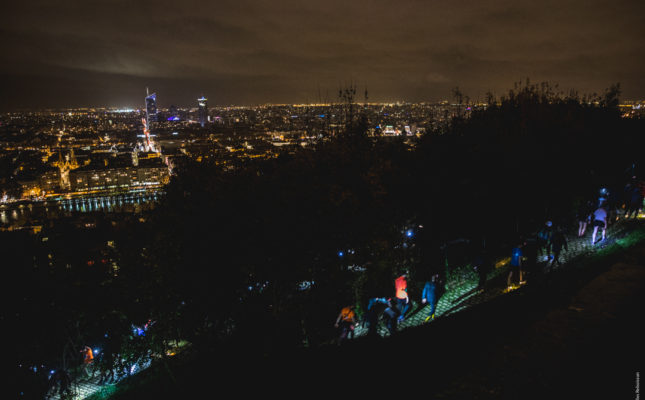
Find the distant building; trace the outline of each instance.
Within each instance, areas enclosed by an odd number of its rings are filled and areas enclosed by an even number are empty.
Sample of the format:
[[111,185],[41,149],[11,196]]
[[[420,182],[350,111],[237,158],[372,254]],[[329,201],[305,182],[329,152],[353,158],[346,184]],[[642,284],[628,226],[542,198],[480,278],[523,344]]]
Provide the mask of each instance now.
[[61,188],[61,170],[58,168],[50,168],[41,175],[39,181],[41,193],[42,192],[45,194],[58,193]]
[[169,114],[167,118],[168,121],[179,121],[181,118],[179,114],[179,112],[176,106],[175,105],[171,105],[169,109]]
[[17,182],[20,186],[22,193],[22,197],[25,198],[36,197],[41,195],[41,190],[39,184],[39,180],[35,179],[25,179]]
[[199,108],[198,109],[198,120],[201,126],[204,127],[208,119],[208,113],[207,100],[203,95],[201,98],[197,99]]
[[[63,159],[61,151],[59,151],[58,161],[53,164],[59,169],[59,187],[62,189],[70,189],[69,174],[70,171],[79,167],[79,164],[74,153],[74,149],[70,149],[70,152]],[[48,192],[48,190],[42,189]]]
[[151,93],[153,94],[148,94],[145,99],[146,105],[146,119],[149,123],[153,122],[157,122],[157,110],[156,93]]
[[139,167],[123,166],[115,168],[93,168],[85,167],[74,170],[70,172],[71,191],[78,192],[124,190],[139,188],[155,187],[164,185],[168,183],[170,177],[168,168],[159,157],[148,159],[139,159]]
[[384,134],[387,135],[394,135],[397,133],[392,125],[387,125],[384,131]]

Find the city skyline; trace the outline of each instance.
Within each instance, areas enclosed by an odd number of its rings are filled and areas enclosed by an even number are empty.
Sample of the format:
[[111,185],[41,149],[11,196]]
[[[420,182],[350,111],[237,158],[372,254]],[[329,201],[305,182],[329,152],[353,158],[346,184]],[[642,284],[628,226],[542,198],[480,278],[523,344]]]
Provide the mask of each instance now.
[[[11,110],[0,110],[0,113],[19,113],[28,112],[40,113],[87,110],[111,112],[146,112],[146,106],[145,101],[138,104],[134,100],[126,105],[112,104],[99,104],[95,105],[81,104],[73,106],[45,107],[31,107],[19,108]],[[267,107],[289,107],[330,106],[342,104],[342,101],[338,99],[333,99],[333,101],[325,102],[302,102],[280,103],[267,102],[263,103],[243,103],[215,104],[210,107],[216,109],[223,109],[232,108],[249,109]],[[432,101],[409,102],[404,100],[390,101],[369,101],[365,102],[362,98],[357,98],[354,103],[374,106],[413,105],[438,105],[442,104],[457,105],[456,101],[448,96]],[[199,110],[199,101],[185,104],[179,104],[172,99],[166,99],[164,102],[162,97],[162,103],[157,105],[157,111],[165,111],[172,114],[178,110]],[[642,98],[626,98],[622,95],[621,100],[621,107],[631,105],[635,106],[639,109],[638,105],[645,106],[645,96]],[[472,99],[468,98],[468,104],[485,105],[486,101],[482,98]],[[507,95],[507,93],[501,93],[501,97]],[[590,93],[579,93],[580,96]]]
[[644,4],[628,0],[610,3],[577,1],[544,3],[498,1],[466,4],[440,4],[427,2],[359,1],[348,4],[336,1],[303,4],[292,1],[265,3],[248,0],[239,2],[226,1],[211,5],[193,2],[179,9],[172,2],[88,4],[82,2],[11,4],[3,15],[3,51],[0,67],[4,91],[0,111],[33,108],[100,106],[140,107],[141,88],[148,86],[175,105],[194,104],[195,94],[204,93],[212,104],[274,104],[330,102],[336,100],[338,89],[350,83],[368,89],[370,102],[431,102],[450,98],[451,88],[458,87],[473,100],[482,100],[488,90],[499,95],[521,80],[557,82],[565,93],[574,88],[581,93],[598,93],[620,81],[624,99],[645,98],[645,79],[642,75],[644,44],[638,39],[644,32]]

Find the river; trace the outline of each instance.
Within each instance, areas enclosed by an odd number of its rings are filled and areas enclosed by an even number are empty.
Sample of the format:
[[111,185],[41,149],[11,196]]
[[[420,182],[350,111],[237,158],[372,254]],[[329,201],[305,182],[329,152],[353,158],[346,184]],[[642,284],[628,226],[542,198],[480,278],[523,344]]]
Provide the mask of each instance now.
[[21,202],[0,204],[0,227],[18,226],[38,224],[43,221],[63,217],[68,217],[84,213],[102,212],[107,213],[137,213],[152,209],[163,195],[163,191],[148,191],[114,195],[102,195],[68,198],[61,198],[38,201]]

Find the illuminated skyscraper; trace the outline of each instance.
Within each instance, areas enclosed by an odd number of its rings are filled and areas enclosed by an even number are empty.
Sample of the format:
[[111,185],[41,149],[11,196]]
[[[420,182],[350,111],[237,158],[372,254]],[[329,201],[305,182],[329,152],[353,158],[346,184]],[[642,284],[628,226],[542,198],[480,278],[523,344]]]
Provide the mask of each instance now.
[[148,89],[147,91],[147,95],[145,99],[146,101],[146,119],[149,123],[153,122],[157,122],[157,110],[156,97],[156,93],[148,94]]
[[199,107],[198,110],[198,119],[201,126],[204,127],[206,122],[208,119],[207,99],[203,96],[202,97],[198,99],[197,98]]
[[146,102],[146,117],[142,119],[144,138],[145,136],[145,151],[152,151],[157,152],[159,151],[152,140],[150,132],[151,128],[151,123],[158,121],[157,116],[156,93],[150,94],[149,95],[148,88],[146,88],[147,97],[145,98]]

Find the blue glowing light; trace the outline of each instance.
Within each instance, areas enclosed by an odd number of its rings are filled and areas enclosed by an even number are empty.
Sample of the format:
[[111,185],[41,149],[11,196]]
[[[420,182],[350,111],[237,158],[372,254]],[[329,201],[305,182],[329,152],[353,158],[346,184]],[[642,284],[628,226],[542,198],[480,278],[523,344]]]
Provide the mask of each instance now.
[[325,117],[325,114],[322,114],[318,115],[318,117],[323,118]]
[[406,236],[409,238],[411,238],[414,234],[413,230],[410,229],[406,231]]
[[170,116],[172,117],[168,117],[167,120],[170,121],[178,121],[181,119],[177,116]]
[[339,251],[338,254],[339,257],[343,257],[344,256],[344,252],[343,251]]

